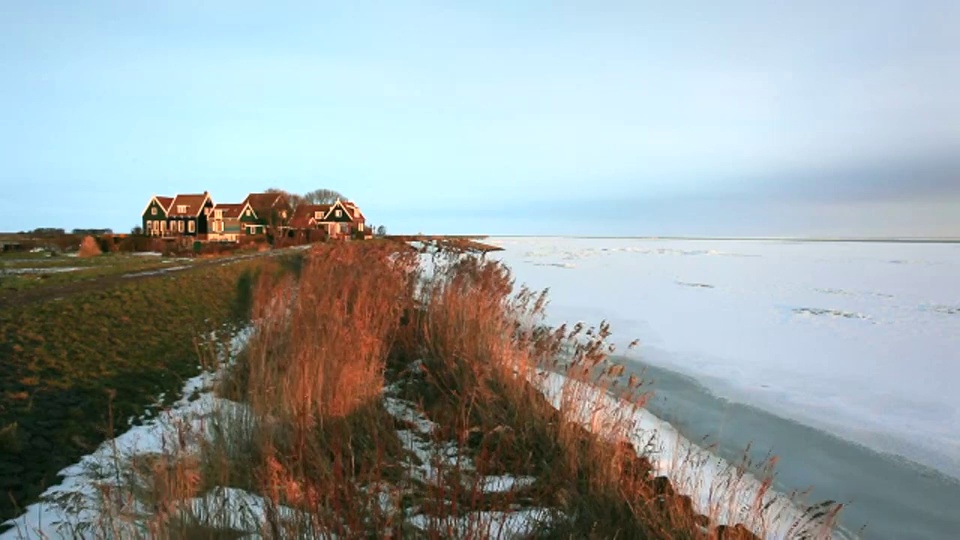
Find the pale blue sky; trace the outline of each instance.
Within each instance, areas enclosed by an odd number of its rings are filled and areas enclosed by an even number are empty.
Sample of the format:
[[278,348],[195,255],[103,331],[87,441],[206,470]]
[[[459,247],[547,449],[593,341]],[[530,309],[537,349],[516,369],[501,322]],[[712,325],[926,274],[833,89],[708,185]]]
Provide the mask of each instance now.
[[7,1],[0,5],[0,231],[42,226],[131,228],[150,195],[209,190],[220,202],[237,202],[248,192],[276,185],[298,193],[322,186],[340,190],[359,203],[371,221],[397,232],[748,235],[787,234],[960,235],[960,1],[655,2],[279,2],[215,1],[97,2]]

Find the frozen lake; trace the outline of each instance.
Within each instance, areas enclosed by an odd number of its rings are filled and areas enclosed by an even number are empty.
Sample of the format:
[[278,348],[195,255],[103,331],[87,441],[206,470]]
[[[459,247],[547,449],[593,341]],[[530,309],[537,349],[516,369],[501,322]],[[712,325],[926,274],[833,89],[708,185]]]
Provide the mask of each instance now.
[[954,537],[960,524],[960,418],[960,284],[960,244],[768,241],[548,238],[492,238],[506,250],[495,255],[511,265],[518,282],[551,290],[550,323],[609,320],[621,350],[636,337],[642,345],[629,356],[635,369],[647,368],[656,397],[648,407],[696,441],[707,434],[726,458],[739,456],[748,442],[754,443],[754,455],[771,452],[781,457],[777,486],[783,490],[814,488],[811,502],[828,498],[850,504],[841,521],[855,531],[866,522],[869,538],[921,538]]

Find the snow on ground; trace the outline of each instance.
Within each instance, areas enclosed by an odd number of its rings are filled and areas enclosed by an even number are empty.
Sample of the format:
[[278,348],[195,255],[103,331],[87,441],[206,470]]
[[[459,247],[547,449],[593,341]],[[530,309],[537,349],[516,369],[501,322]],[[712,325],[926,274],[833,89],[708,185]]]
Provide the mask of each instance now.
[[[140,502],[123,496],[109,497],[105,488],[125,486],[134,481],[130,463],[140,457],[165,455],[179,457],[198,454],[201,441],[212,439],[218,419],[227,419],[250,413],[243,404],[216,397],[212,390],[224,371],[207,371],[187,381],[182,390],[182,397],[154,418],[101,445],[97,450],[59,473],[63,480],[43,493],[40,502],[28,506],[20,517],[3,524],[14,527],[0,535],[0,540],[42,540],[98,537],[105,531],[120,538],[150,537],[148,524],[153,512]],[[443,481],[442,470],[456,470],[466,473],[464,481],[475,481],[485,493],[503,492],[531,485],[533,478],[506,475],[469,477],[475,467],[468,456],[460,455],[454,442],[438,443],[433,436],[436,425],[419,411],[413,403],[391,396],[389,388],[383,397],[386,411],[411,429],[397,429],[400,440],[416,461],[409,464],[412,477],[422,482],[437,483]],[[259,495],[230,487],[217,487],[199,497],[183,501],[182,507],[191,521],[211,527],[243,532],[247,539],[259,538],[271,503]],[[486,511],[453,518],[435,518],[406,508],[409,523],[415,527],[455,531],[485,530],[490,538],[508,538],[529,533],[535,525],[548,518],[548,511],[541,508],[527,508],[508,512]],[[279,505],[275,510],[282,521],[293,523],[311,523],[313,515]],[[397,487],[380,486],[381,505],[386,509],[395,503],[389,492],[397,492]],[[229,350],[237,352],[249,336],[249,329],[235,337]]]
[[5,275],[39,274],[50,274],[70,272],[82,269],[78,267],[29,267],[27,268],[0,268],[0,276]]
[[176,266],[163,268],[163,269],[147,271],[137,272],[125,274],[121,277],[128,278],[148,276],[160,275],[187,269],[191,267],[188,265],[184,265],[182,266]]
[[461,517],[431,518],[422,514],[411,517],[408,521],[414,526],[422,530],[429,530],[444,531],[449,538],[470,538],[471,534],[479,530],[485,534],[484,538],[497,539],[508,539],[518,537],[522,538],[535,532],[538,524],[549,519],[549,512],[540,508],[531,508],[513,511],[495,511],[473,512]]
[[954,244],[551,238],[493,238],[488,241],[506,249],[490,255],[509,263],[518,282],[550,290],[548,323],[610,321],[620,350],[635,338],[640,338],[639,356],[643,361],[692,376],[722,397],[750,404],[875,449],[903,456],[960,479],[960,394],[955,388],[960,376],[960,289],[955,278],[960,272],[960,245]]
[[[72,532],[100,524],[104,516],[104,499],[101,487],[115,485],[128,477],[127,473],[129,461],[138,456],[166,454],[179,455],[197,451],[201,436],[208,435],[211,426],[206,421],[216,412],[221,413],[240,404],[217,398],[210,391],[220,375],[216,372],[204,372],[185,382],[181,398],[168,409],[142,425],[135,426],[116,438],[104,442],[91,454],[83,457],[79,462],[60,471],[61,483],[46,490],[41,496],[41,501],[27,507],[23,515],[4,524],[14,527],[0,535],[0,540],[68,539],[76,537]],[[120,519],[115,525],[124,528],[120,537],[135,537],[143,534],[142,523]],[[139,505],[125,501],[114,501],[119,506],[123,506],[123,513],[147,513]],[[233,340],[229,350],[237,351],[249,336],[249,331],[242,331]]]

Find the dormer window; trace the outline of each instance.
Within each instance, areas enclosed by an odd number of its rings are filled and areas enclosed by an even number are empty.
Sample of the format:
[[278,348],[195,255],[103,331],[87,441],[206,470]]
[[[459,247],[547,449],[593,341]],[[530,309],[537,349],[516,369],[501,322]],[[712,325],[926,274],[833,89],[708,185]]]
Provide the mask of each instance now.
[[180,213],[186,213],[187,211],[187,205],[178,205],[177,208],[177,212]]
[[215,215],[216,219],[222,219],[222,210],[215,210]]
[[319,211],[316,211],[315,214],[315,219],[322,219],[323,215],[323,212]]

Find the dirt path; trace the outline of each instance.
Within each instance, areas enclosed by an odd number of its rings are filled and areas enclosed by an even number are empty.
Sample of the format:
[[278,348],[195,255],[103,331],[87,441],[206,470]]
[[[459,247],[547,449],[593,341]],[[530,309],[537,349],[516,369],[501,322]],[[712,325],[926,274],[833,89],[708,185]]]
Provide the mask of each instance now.
[[161,277],[193,269],[234,263],[239,261],[268,256],[275,256],[289,251],[287,248],[256,253],[202,260],[185,265],[153,270],[137,270],[123,274],[102,276],[80,281],[19,291],[11,291],[0,293],[0,309],[23,306],[31,303],[64,297],[80,293],[98,290],[102,290],[139,280]]

